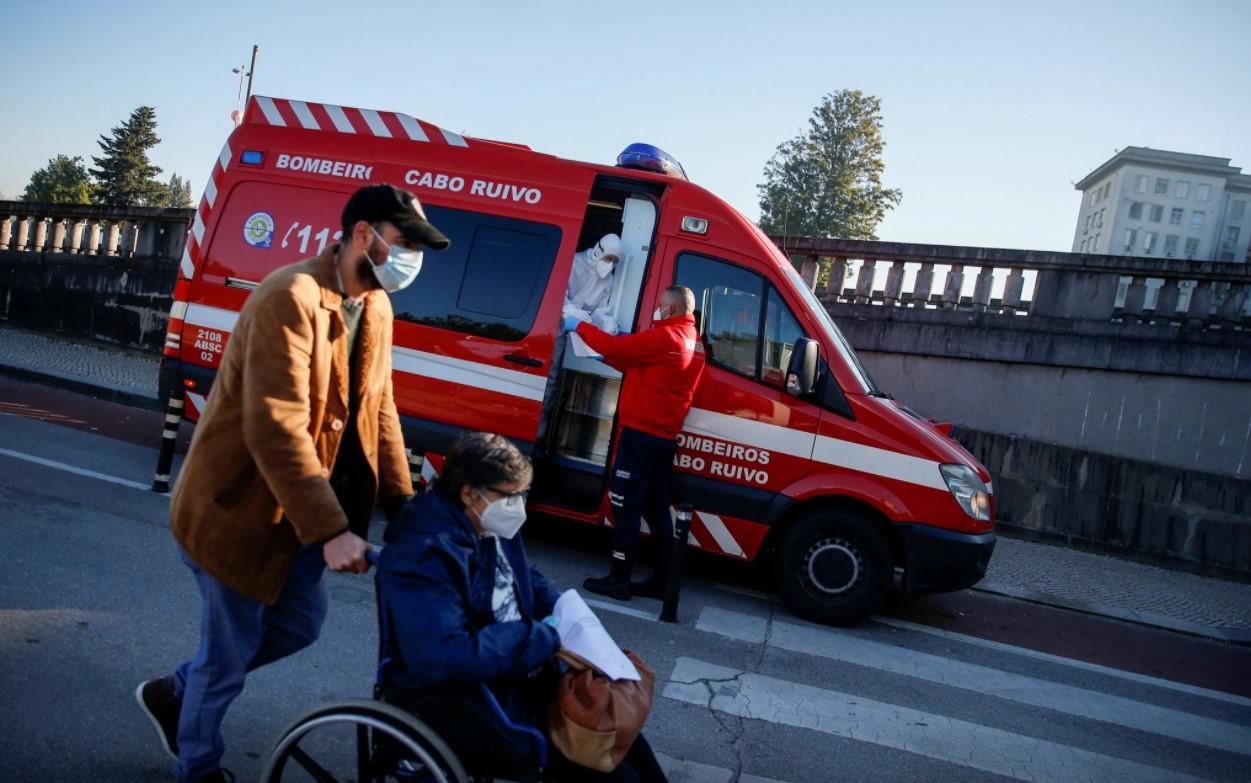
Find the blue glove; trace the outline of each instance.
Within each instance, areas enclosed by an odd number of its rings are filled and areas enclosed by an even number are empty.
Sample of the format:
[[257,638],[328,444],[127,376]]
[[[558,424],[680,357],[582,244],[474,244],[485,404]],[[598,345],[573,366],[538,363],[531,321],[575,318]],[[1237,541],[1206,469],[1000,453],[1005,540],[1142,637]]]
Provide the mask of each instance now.
[[554,614],[543,618],[542,623],[550,626],[555,628],[559,625],[560,621],[560,617]]
[[576,332],[578,324],[582,322],[581,320],[573,316],[566,316],[563,321],[564,330],[568,332]]

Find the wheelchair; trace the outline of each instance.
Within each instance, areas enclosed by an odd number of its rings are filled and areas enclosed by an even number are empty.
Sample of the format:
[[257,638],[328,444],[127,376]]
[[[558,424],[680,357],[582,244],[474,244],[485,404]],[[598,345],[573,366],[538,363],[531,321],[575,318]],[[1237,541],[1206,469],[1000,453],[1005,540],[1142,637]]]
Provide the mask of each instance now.
[[[387,604],[378,576],[374,576],[379,628],[379,660],[372,699],[343,699],[319,705],[298,716],[279,736],[264,764],[260,780],[266,783],[489,783],[499,776],[518,783],[535,783],[545,779],[542,768],[515,770],[482,772],[493,764],[492,753],[487,746],[461,751],[472,763],[465,765],[442,736],[416,713],[386,701],[383,684],[390,646],[390,627]],[[496,721],[508,730],[526,734],[539,750],[539,759],[546,759],[546,737],[530,728],[511,723],[492,692],[485,684],[479,686],[480,700]],[[371,551],[370,560],[376,566],[378,557]]]

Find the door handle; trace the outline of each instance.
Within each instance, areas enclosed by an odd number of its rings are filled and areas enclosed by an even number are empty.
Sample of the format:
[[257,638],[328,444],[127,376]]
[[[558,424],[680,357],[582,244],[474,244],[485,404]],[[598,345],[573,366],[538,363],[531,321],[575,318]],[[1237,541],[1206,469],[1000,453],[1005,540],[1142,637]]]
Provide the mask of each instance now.
[[508,361],[526,366],[538,368],[543,366],[543,361],[519,354],[506,354],[503,358]]

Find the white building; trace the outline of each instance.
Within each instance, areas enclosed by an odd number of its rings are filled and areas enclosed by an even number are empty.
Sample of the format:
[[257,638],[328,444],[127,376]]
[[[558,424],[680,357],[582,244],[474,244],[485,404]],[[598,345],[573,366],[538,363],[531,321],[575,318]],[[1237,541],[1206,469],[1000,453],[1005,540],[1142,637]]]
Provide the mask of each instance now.
[[1084,194],[1071,249],[1077,253],[1146,256],[1247,263],[1251,240],[1251,176],[1241,174],[1241,168],[1230,166],[1230,159],[1127,146],[1097,168],[1074,186]]

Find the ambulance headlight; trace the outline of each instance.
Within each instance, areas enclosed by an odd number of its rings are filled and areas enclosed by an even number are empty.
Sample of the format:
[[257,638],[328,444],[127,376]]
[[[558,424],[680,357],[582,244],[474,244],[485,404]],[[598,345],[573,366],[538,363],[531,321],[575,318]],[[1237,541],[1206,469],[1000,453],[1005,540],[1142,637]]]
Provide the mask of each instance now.
[[990,521],[990,497],[988,489],[977,473],[967,466],[958,464],[945,464],[938,467],[949,489],[956,501],[969,516],[980,521]]

